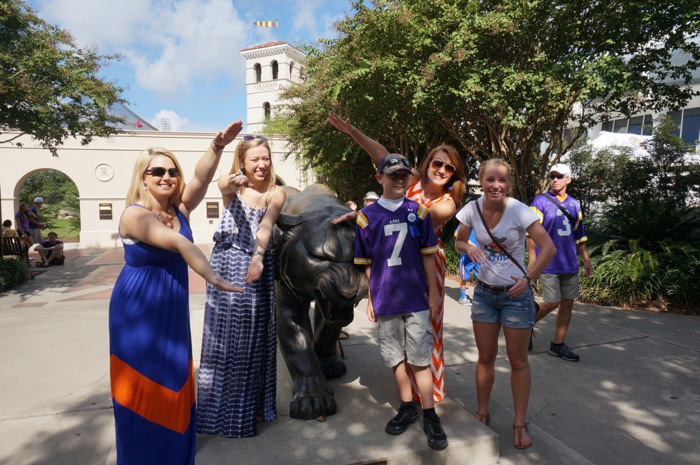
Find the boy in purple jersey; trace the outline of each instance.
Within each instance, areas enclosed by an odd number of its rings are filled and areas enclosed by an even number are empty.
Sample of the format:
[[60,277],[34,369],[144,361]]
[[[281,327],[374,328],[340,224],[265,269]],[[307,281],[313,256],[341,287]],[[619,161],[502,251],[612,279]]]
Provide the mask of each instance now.
[[437,450],[446,449],[448,442],[434,407],[432,373],[430,368],[433,346],[432,326],[430,320],[438,316],[440,299],[435,277],[436,269],[433,255],[439,248],[427,207],[404,198],[411,169],[409,160],[399,154],[389,154],[381,161],[376,179],[383,186],[383,195],[379,200],[365,207],[358,213],[354,264],[365,265],[369,284],[367,316],[370,321],[378,323],[379,348],[385,365],[392,368],[400,396],[401,404],[397,414],[385,427],[387,434],[398,435],[404,432],[409,424],[417,422],[419,418],[418,407],[413,400],[409,370],[413,372],[423,404],[423,428],[428,438],[428,446]]
[[[574,198],[566,194],[567,185],[572,181],[570,167],[564,164],[554,164],[550,171],[550,191],[535,198],[530,207],[540,218],[541,223],[552,239],[558,252],[545,269],[539,279],[542,286],[544,302],[540,304],[540,308],[535,317],[535,323],[558,307],[555,335],[548,352],[551,355],[560,357],[567,361],[577,362],[581,358],[565,344],[565,339],[571,319],[574,301],[579,295],[579,263],[577,254],[583,258],[585,277],[592,275],[592,267],[586,248],[587,237],[584,228],[580,205]],[[540,251],[531,239],[528,239],[528,253],[530,262],[533,263]],[[532,334],[529,347],[532,348]]]

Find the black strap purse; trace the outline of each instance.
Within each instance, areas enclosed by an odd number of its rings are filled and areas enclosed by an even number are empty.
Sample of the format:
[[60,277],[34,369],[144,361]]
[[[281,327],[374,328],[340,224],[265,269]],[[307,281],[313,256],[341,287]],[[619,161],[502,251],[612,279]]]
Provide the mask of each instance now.
[[[480,207],[478,200],[475,200],[476,209],[480,217],[485,229],[494,243],[498,245],[500,250],[522,271],[524,276],[527,276],[527,271],[505,248],[501,246],[492,233],[486,222]],[[534,289],[532,289],[533,302],[537,313],[539,310],[539,306],[538,302],[534,298]]]

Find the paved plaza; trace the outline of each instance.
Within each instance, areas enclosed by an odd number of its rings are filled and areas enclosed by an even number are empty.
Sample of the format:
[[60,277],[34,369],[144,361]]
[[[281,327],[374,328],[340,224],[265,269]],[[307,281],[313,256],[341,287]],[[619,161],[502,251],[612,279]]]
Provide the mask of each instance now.
[[[476,355],[468,308],[459,305],[457,282],[447,282],[444,336],[448,398],[437,407],[451,445],[442,453],[427,449],[425,435],[416,424],[400,437],[387,436],[383,430],[397,403],[391,372],[382,366],[373,331],[364,314],[364,301],[356,309],[354,322],[346,329],[350,338],[342,343],[349,373],[332,383],[340,411],[323,422],[294,420],[287,417],[292,384],[281,356],[278,365],[278,420],[261,425],[257,438],[198,437],[196,465],[238,464],[349,464],[372,463],[402,464],[607,465],[698,465],[700,455],[700,317],[624,310],[577,304],[567,342],[581,357],[580,363],[570,363],[546,354],[556,318],[551,315],[538,324],[530,361],[533,377],[528,419],[534,446],[523,452],[512,447],[512,406],[504,345],[500,348],[489,428],[475,422],[474,370]],[[0,465],[111,465],[115,463],[113,419],[109,385],[107,313],[111,289],[124,261],[122,249],[66,249],[66,266],[49,268],[17,288],[0,295]],[[195,365],[199,360],[204,306],[204,280],[191,274],[191,308]]]

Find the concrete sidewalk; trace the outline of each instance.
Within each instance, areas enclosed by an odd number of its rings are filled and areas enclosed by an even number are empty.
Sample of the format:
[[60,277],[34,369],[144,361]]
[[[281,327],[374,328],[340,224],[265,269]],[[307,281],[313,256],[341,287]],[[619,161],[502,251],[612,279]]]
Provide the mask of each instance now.
[[[198,438],[197,465],[234,463],[267,464],[447,463],[452,464],[592,464],[601,465],[632,464],[697,465],[700,459],[700,317],[639,312],[577,304],[567,342],[581,357],[580,363],[570,363],[546,354],[555,319],[552,315],[538,324],[530,361],[533,375],[529,417],[534,446],[523,452],[512,447],[512,405],[505,348],[501,347],[491,408],[491,423],[488,428],[475,422],[474,364],[476,356],[468,309],[457,304],[458,290],[455,282],[448,282],[444,333],[448,398],[437,406],[451,445],[442,453],[426,449],[425,436],[416,424],[400,437],[391,437],[382,432],[397,402],[390,371],[382,367],[371,324],[366,321],[363,303],[357,308],[355,321],[347,328],[350,338],[343,344],[349,373],[333,383],[340,411],[325,422],[291,420],[287,414],[291,394],[290,379],[280,356],[278,384],[278,420],[262,425],[257,437],[248,439]],[[108,298],[122,263],[122,249],[67,249],[66,266],[48,268],[15,290],[0,295],[0,419],[0,465],[115,464],[113,419],[109,387],[107,319]],[[204,302],[203,281],[195,275],[191,279],[191,306],[195,363],[199,361]]]

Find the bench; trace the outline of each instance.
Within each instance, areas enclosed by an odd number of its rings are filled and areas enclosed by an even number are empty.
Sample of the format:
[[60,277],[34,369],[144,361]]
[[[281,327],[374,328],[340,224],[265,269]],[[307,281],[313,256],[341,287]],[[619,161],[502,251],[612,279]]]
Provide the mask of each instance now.
[[3,256],[19,256],[29,263],[28,251],[29,253],[29,247],[21,243],[19,237],[8,237],[2,236],[2,244]]

